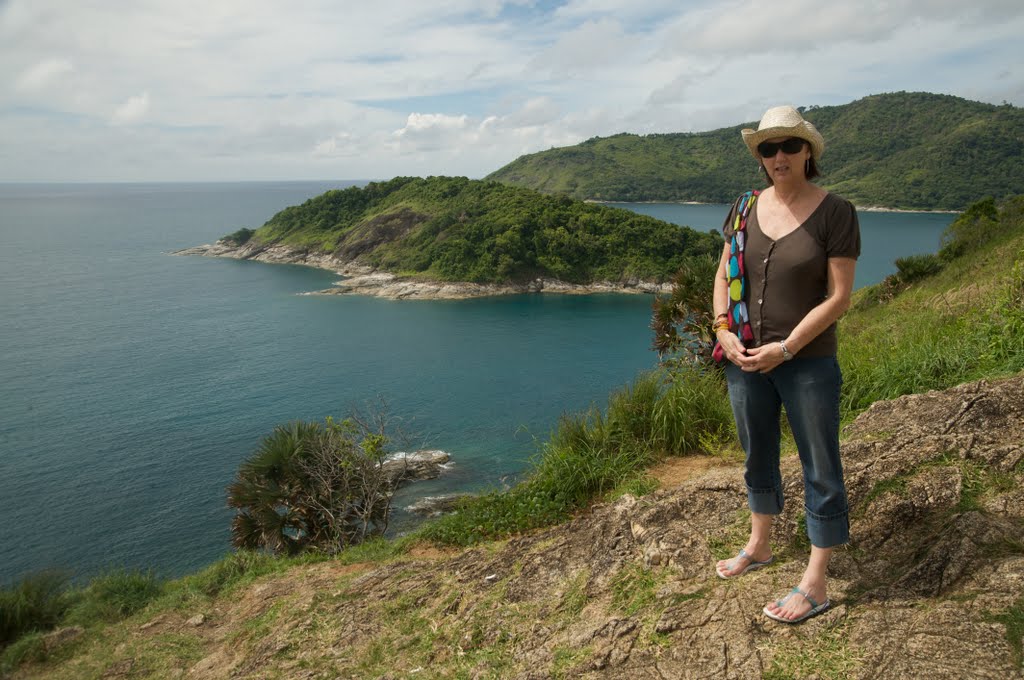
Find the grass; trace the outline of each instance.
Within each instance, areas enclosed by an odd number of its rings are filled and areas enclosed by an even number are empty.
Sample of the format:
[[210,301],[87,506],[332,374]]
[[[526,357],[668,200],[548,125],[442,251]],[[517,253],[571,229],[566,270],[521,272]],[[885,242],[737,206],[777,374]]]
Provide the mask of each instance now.
[[656,598],[656,589],[659,583],[659,578],[654,572],[636,563],[632,563],[623,567],[613,578],[610,585],[612,597],[612,608],[627,616],[632,616],[654,603]]
[[121,569],[117,569],[93,579],[77,598],[77,602],[70,608],[64,620],[65,624],[86,627],[120,620],[128,617],[141,610],[164,593],[165,584],[153,572]]
[[696,591],[688,593],[678,593],[671,596],[670,600],[670,604],[676,606],[692,600],[701,599],[705,598],[707,595],[707,588],[702,588]]
[[1014,374],[1024,369],[1024,252],[1019,246],[1024,235],[1024,196],[1008,200],[993,214],[968,211],[951,224],[941,256],[946,265],[937,273],[922,277],[888,295],[879,295],[879,290],[892,285],[884,283],[856,292],[853,308],[840,323],[839,358],[844,374],[842,411],[847,421],[876,401],[934,389],[944,389],[966,381]]
[[0,590],[0,646],[7,645],[28,632],[51,629],[61,620],[70,605],[70,599],[67,592],[68,576],[60,572],[45,571],[26,576],[14,586]]
[[1001,614],[990,616],[991,620],[1001,623],[1005,626],[1007,639],[1013,651],[1014,661],[1018,669],[1024,669],[1024,596],[1016,601],[1014,605]]
[[872,501],[888,493],[894,493],[901,496],[906,492],[907,486],[907,476],[900,476],[882,480],[875,484],[865,497],[861,504],[862,512],[866,512]]
[[557,647],[553,653],[553,659],[551,671],[551,676],[556,679],[577,677],[578,673],[573,672],[574,668],[590,657],[593,652],[591,647],[576,648],[566,647]]
[[560,606],[561,612],[566,619],[573,620],[577,618],[583,610],[588,602],[587,588],[591,575],[589,569],[585,569],[573,577],[567,587]]
[[762,676],[764,680],[784,680],[814,677],[823,680],[843,680],[854,676],[860,665],[860,660],[850,647],[845,626],[841,625],[827,628],[811,636],[797,635],[780,641],[772,646],[771,663]]
[[0,677],[5,677],[9,673],[23,664],[30,662],[42,662],[47,660],[48,656],[44,642],[44,634],[34,631],[23,635],[14,642],[5,648],[0,656]]

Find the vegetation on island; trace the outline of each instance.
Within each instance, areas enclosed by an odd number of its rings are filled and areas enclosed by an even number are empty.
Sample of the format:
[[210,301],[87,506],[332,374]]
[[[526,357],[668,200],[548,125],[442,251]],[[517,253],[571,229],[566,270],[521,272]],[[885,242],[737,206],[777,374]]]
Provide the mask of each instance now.
[[[397,540],[372,539],[336,554],[316,547],[291,557],[275,557],[264,551],[239,550],[199,573],[169,582],[141,572],[112,572],[78,588],[59,575],[37,574],[0,591],[0,674],[16,669],[20,677],[98,677],[129,654],[134,674],[144,675],[190,667],[205,657],[207,640],[198,632],[155,634],[136,640],[141,626],[212,609],[219,598],[236,597],[248,583],[301,565],[328,561],[341,565],[399,560],[417,545],[480,545],[471,565],[515,534],[565,520],[595,501],[611,499],[625,492],[640,496],[657,487],[647,468],[661,459],[701,451],[736,459],[732,419],[720,372],[682,342],[665,354],[678,360],[611,394],[606,408],[564,417],[539,450],[534,469],[509,491],[487,493],[464,502],[458,510]],[[855,292],[853,305],[840,323],[840,361],[844,374],[842,413],[847,421],[877,400],[953,386],[972,379],[1006,377],[1024,371],[1024,196],[977,202],[948,228],[940,252],[924,260],[905,261],[890,279]],[[379,605],[401,617],[397,638],[356,651],[361,669],[384,669],[390,651],[399,650],[438,664],[438,675],[454,677],[494,666],[484,634],[466,629],[457,654],[446,648],[439,655],[433,643],[445,634],[413,615],[423,592]],[[955,466],[964,481],[952,513],[986,513],[985,495],[1014,483],[1021,465],[1009,472],[985,468],[983,462],[944,457],[926,465],[926,469]],[[612,604],[626,615],[652,606],[665,573],[638,565],[620,572],[609,586]],[[989,614],[989,620],[1001,626],[1020,664],[1024,623],[1023,601]],[[578,617],[590,600],[583,580],[565,584],[566,603],[547,613],[553,617]],[[256,646],[283,612],[277,604],[245,626],[242,643]],[[335,581],[312,602],[331,605],[348,597],[350,581]],[[899,492],[906,475],[883,482],[867,499]],[[822,677],[842,677],[855,660],[845,659],[840,641],[834,669]],[[656,645],[669,639],[652,626],[637,644]],[[1021,554],[1019,542],[1005,541],[991,545],[1002,554]],[[682,276],[680,285],[711,286],[711,277]],[[579,661],[571,649],[557,657],[563,671]],[[462,611],[471,606],[454,594],[445,611]],[[841,640],[841,631],[825,631],[815,641]],[[681,291],[678,301],[694,300],[707,291]],[[318,635],[316,616],[302,634]],[[483,601],[480,611],[486,616],[495,602]],[[703,595],[684,593],[676,605]],[[789,659],[782,649],[774,663]],[[800,676],[812,672],[798,664]]]
[[527,189],[460,177],[400,178],[329,192],[281,211],[253,233],[243,229],[223,239],[232,244],[284,245],[296,249],[332,254],[343,261],[356,261],[396,274],[435,281],[490,283],[522,283],[542,277],[580,284],[602,281],[666,281],[689,257],[703,255],[719,248],[718,236],[695,231],[621,209],[587,203],[562,196],[548,196]]
[[[869,96],[845,105],[801,107],[805,117],[817,127],[826,140],[820,184],[862,206],[931,210],[960,210],[987,196],[1002,199],[1024,191],[1024,110],[1008,104],[991,105],[946,95],[899,92]],[[758,127],[756,121],[706,132],[639,135],[625,133],[523,156],[493,173],[486,178],[550,193],[563,193],[576,198],[610,201],[690,201],[728,203],[745,190],[763,185],[756,163],[741,140],[740,129]]]

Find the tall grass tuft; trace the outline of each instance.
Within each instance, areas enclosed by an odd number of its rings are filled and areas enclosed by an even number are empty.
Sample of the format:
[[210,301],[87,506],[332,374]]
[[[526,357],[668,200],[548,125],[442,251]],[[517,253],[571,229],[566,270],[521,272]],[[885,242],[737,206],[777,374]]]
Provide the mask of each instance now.
[[113,622],[127,617],[139,611],[164,592],[164,583],[151,571],[144,571],[124,569],[115,569],[92,580],[86,588],[76,595],[75,602],[66,615],[64,622],[69,624],[87,627],[98,623]]
[[43,631],[51,629],[60,621],[70,604],[67,590],[68,578],[64,573],[53,571],[45,571],[26,576],[14,586],[0,590],[0,646],[5,646],[24,634],[33,631]]
[[610,394],[605,411],[594,408],[580,414],[563,415],[548,441],[543,444],[528,478],[507,492],[492,492],[464,502],[456,512],[420,529],[422,538],[448,544],[466,545],[556,523],[566,518],[573,511],[639,477],[652,462],[665,455],[682,455],[710,449],[732,434],[732,415],[720,373],[691,367],[673,373],[651,372],[639,375],[633,383]]

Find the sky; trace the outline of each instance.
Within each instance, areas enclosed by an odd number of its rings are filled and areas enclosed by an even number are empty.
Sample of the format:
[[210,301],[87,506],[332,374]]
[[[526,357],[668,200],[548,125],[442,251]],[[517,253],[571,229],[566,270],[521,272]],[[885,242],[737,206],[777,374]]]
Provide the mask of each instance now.
[[1019,0],[863,0],[859,2],[720,0],[372,0],[0,0],[0,182],[194,181],[384,179],[399,175],[463,175],[477,179],[525,154],[619,133],[698,132],[757,120],[768,107],[845,104],[868,95],[905,90],[942,93],[995,104],[1024,105],[1024,3]]

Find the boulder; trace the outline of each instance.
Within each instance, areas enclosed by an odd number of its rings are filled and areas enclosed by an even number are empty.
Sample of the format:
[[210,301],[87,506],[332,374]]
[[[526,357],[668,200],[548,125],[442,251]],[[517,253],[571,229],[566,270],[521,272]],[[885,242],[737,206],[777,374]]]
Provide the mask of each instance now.
[[401,452],[395,454],[388,458],[382,465],[382,469],[387,476],[390,484],[396,488],[410,481],[433,479],[439,476],[450,459],[450,455],[444,451],[436,450],[422,450],[409,453]]

